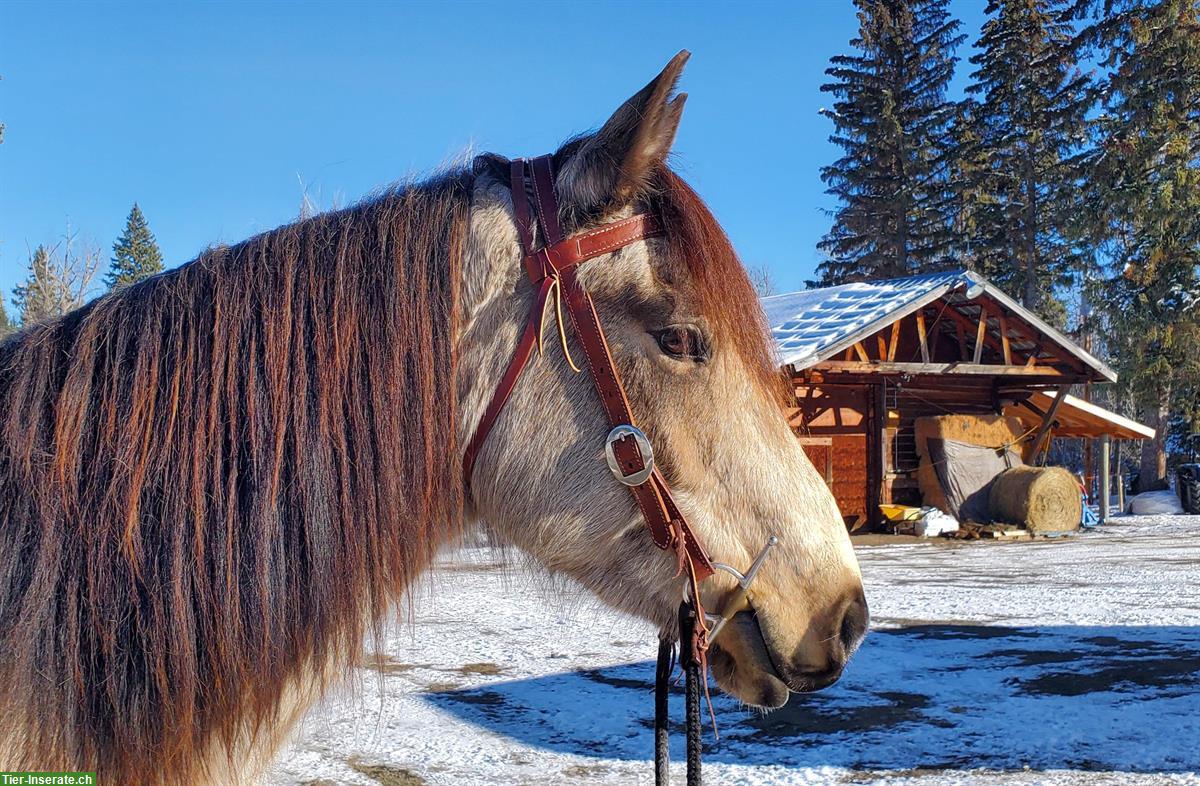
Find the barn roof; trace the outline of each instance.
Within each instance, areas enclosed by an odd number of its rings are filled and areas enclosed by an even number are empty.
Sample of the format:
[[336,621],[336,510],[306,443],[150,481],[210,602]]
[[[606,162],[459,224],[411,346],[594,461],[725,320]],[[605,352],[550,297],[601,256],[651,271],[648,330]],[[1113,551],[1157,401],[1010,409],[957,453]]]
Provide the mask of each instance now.
[[[1063,437],[1080,437],[1093,438],[1107,435],[1114,438],[1135,440],[1153,439],[1156,433],[1154,429],[1084,400],[1064,393],[1062,402],[1055,412],[1055,435]],[[1058,395],[1055,390],[1033,391],[1027,399],[1004,406],[1004,414],[1015,416],[1031,426],[1037,426],[1046,412],[1051,409],[1054,400]]]
[[1109,367],[977,274],[963,269],[887,280],[856,283],[764,297],[762,303],[775,344],[779,363],[802,369],[832,358],[890,324],[940,299],[966,314],[980,314],[977,301],[991,301],[1024,322],[1042,338],[1083,365],[1097,381],[1115,381],[1117,375]]

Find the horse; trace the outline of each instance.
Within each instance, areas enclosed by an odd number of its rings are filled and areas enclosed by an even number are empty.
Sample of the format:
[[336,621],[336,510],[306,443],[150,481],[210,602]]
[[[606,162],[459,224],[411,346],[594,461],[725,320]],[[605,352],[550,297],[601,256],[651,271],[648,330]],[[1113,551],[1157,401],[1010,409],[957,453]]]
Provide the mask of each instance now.
[[[28,327],[0,344],[0,769],[98,772],[106,782],[252,784],[309,706],[361,661],[365,637],[375,634],[438,553],[478,520],[547,570],[574,579],[609,605],[671,631],[685,582],[672,553],[655,548],[641,512],[603,464],[604,415],[590,381],[570,368],[571,325],[542,326],[551,337],[521,376],[464,479],[463,453],[515,348],[535,294],[523,270],[507,158],[488,153],[427,180],[393,187],[348,208],[306,218],[230,246],[211,248],[189,263],[101,297],[61,318]],[[835,682],[866,631],[868,615],[858,566],[837,505],[782,415],[783,387],[754,290],[725,233],[702,200],[666,163],[686,97],[675,88],[688,53],[682,52],[594,132],[573,138],[553,153],[553,187],[563,232],[572,237],[641,211],[653,215],[665,231],[592,258],[577,273],[607,331],[608,349],[678,505],[716,561],[744,565],[771,535],[780,545],[757,579],[753,608],[734,615],[707,655],[717,686],[747,704],[768,708]],[[739,587],[720,572],[699,586],[700,599],[716,608]]]

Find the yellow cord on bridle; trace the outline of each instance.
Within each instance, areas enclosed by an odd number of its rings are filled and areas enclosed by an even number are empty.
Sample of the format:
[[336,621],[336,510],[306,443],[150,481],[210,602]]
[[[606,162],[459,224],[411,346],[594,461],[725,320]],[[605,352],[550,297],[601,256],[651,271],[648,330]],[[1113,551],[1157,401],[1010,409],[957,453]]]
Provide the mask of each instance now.
[[539,355],[543,354],[544,350],[543,341],[544,322],[546,318],[546,309],[552,292],[555,303],[556,319],[561,345],[566,359],[573,372],[578,373],[582,371],[574,362],[570,352],[564,326],[561,304],[561,283],[558,273],[552,273],[551,277],[552,281],[550,288],[547,292],[547,297],[543,304],[541,319],[538,332],[538,345]]

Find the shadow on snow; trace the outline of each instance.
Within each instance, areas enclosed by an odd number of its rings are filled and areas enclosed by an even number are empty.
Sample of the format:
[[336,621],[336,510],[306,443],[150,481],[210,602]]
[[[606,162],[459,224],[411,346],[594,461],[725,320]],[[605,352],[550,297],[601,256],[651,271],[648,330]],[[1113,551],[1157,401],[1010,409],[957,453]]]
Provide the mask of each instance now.
[[[1147,772],[1200,770],[1200,627],[1047,627],[1015,628],[967,625],[918,625],[872,632],[838,684],[819,694],[795,695],[786,707],[764,716],[713,692],[721,740],[713,745],[711,729],[706,732],[706,757],[711,761],[868,769],[956,768],[1117,770]],[[530,745],[578,755],[648,761],[652,752],[653,662],[643,662],[426,694],[427,700],[459,717]],[[681,689],[672,695],[672,718],[682,718]],[[674,755],[682,758],[682,735],[676,735]]]

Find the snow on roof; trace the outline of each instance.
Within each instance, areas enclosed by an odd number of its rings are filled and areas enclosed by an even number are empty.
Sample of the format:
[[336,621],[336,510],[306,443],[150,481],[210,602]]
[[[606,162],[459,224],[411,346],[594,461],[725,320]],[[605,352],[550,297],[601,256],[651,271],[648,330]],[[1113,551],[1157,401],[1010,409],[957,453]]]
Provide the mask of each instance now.
[[960,288],[968,301],[986,294],[1097,373],[1099,380],[1116,381],[1116,373],[1069,338],[975,273],[963,269],[943,272],[809,290],[765,297],[761,301],[775,343],[778,363],[801,369],[830,358],[890,323]]
[[780,365],[789,364],[801,368],[823,359],[854,343],[863,331],[897,312],[904,313],[936,298],[955,288],[974,284],[979,280],[967,271],[958,270],[866,283],[856,283],[765,297],[761,301],[775,344]]

